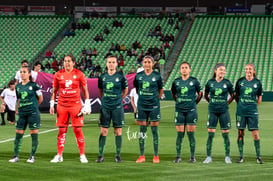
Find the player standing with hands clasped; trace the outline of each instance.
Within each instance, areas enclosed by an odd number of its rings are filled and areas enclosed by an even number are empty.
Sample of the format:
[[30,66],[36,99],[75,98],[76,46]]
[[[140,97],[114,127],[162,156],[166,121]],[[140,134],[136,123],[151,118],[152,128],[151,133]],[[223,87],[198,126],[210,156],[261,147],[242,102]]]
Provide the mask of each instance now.
[[117,61],[117,57],[113,56],[107,56],[106,63],[107,71],[100,76],[98,80],[98,86],[100,95],[102,98],[101,110],[99,122],[100,129],[99,144],[99,155],[97,161],[95,162],[100,163],[104,161],[104,149],[106,142],[106,136],[108,135],[108,131],[110,126],[111,120],[113,121],[114,133],[115,137],[116,151],[115,161],[118,163],[122,162],[120,155],[121,151],[122,141],[122,128],[124,125],[124,112],[122,100],[125,98],[128,92],[128,84],[126,79],[122,72],[117,71],[118,62]]
[[38,105],[42,103],[43,99],[43,96],[39,86],[34,82],[32,82],[31,71],[27,66],[22,66],[20,70],[20,76],[21,82],[15,86],[16,94],[17,99],[16,112],[19,116],[16,126],[16,134],[14,142],[14,157],[8,161],[14,163],[19,161],[19,152],[22,144],[22,140],[27,124],[29,127],[32,141],[31,150],[30,158],[26,161],[29,163],[34,163],[35,161],[34,157],[38,146],[38,133],[40,126],[40,113],[38,107]]
[[182,77],[176,78],[172,84],[172,88],[171,89],[173,98],[176,102],[175,115],[175,121],[177,133],[176,146],[177,156],[173,163],[178,163],[182,161],[181,158],[181,150],[183,142],[184,134],[186,127],[190,146],[190,151],[191,155],[189,161],[192,163],[196,162],[195,155],[195,139],[194,134],[198,117],[197,111],[196,104],[198,104],[202,97],[202,93],[200,83],[195,77],[191,77],[190,74],[191,68],[189,62],[182,62],[180,66],[180,70]]
[[[229,164],[232,163],[230,156],[230,148],[229,129],[231,128],[231,124],[230,117],[228,109],[228,105],[233,101],[234,97],[233,85],[228,79],[224,78],[226,69],[223,63],[217,63],[214,68],[213,78],[209,80],[206,84],[205,89],[205,99],[209,102],[208,111],[208,120],[207,125],[208,131],[208,135],[206,147],[207,151],[207,156],[203,163],[211,163],[212,161],[211,153],[212,149],[213,141],[218,121],[219,120],[220,125],[224,141],[225,155],[225,163]],[[228,99],[228,95],[231,97]]]
[[163,84],[162,79],[160,73],[153,71],[153,67],[155,63],[153,57],[149,56],[145,56],[142,62],[144,69],[144,71],[137,73],[134,80],[133,84],[136,89],[139,96],[137,108],[136,124],[140,126],[140,134],[139,139],[140,155],[136,162],[137,163],[141,163],[145,162],[145,158],[144,151],[146,137],[147,127],[150,124],[153,137],[154,155],[153,159],[153,163],[158,163],[160,162],[158,154],[159,136],[158,128],[159,120],[161,119],[160,110],[160,104],[159,100],[163,93]]
[[[86,80],[84,75],[81,71],[74,68],[75,62],[75,58],[71,55],[67,55],[64,59],[64,68],[56,73],[54,77],[52,94],[50,102],[50,114],[54,115],[54,104],[56,97],[58,91],[59,93],[57,108],[57,119],[56,126],[59,127],[59,131],[57,139],[57,155],[50,161],[53,163],[63,162],[63,149],[65,144],[66,138],[67,129],[69,125],[69,117],[71,120],[72,128],[75,135],[79,150],[80,154],[80,163],[89,163],[85,155],[85,141],[84,136],[82,130],[84,123],[83,118],[83,114],[91,114],[91,108],[88,89]],[[83,108],[82,106],[80,92],[81,88],[82,88],[85,98],[85,103]]]
[[260,80],[256,78],[256,69],[254,64],[250,63],[245,66],[245,76],[239,79],[236,84],[235,89],[235,99],[237,103],[236,118],[236,124],[238,131],[238,137],[237,141],[240,155],[240,157],[237,161],[237,163],[243,163],[244,161],[243,149],[244,143],[244,133],[247,124],[248,126],[248,130],[252,132],[252,136],[254,140],[254,144],[256,152],[256,160],[259,165],[264,163],[260,155],[260,142],[259,133],[258,128],[259,130],[258,111],[258,106],[262,100],[262,85]]

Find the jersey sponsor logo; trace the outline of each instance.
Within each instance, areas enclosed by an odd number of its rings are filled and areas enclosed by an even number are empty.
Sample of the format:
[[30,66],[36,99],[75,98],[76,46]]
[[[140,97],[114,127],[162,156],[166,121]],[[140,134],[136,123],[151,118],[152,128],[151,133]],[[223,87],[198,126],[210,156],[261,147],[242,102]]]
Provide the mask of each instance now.
[[29,90],[33,90],[32,86],[29,86]]
[[72,80],[66,80],[65,83],[65,87],[67,88],[71,86],[72,84]]
[[183,94],[183,95],[188,92],[188,87],[182,87],[181,90],[181,94]]
[[143,78],[144,77],[139,77],[139,80],[142,80]]
[[114,80],[117,82],[119,82],[119,78],[118,77]]
[[216,88],[215,95],[216,96],[218,96],[219,95],[223,92],[221,88]]
[[181,84],[178,82],[176,82],[176,85],[179,86]]
[[107,78],[103,77],[102,81],[105,81],[106,79]]
[[60,78],[62,81],[64,78],[64,76],[62,74]]
[[24,99],[28,96],[28,93],[25,91],[21,93],[21,98]]
[[243,81],[241,84],[240,82],[240,86],[244,86],[244,85]]
[[149,88],[150,84],[149,82],[145,81],[144,80],[142,87],[144,89]]
[[76,79],[78,77],[75,75],[73,75],[73,79]]
[[114,87],[114,84],[111,82],[107,82],[106,89],[108,90]]
[[211,82],[210,87],[214,87],[214,84],[212,83]]
[[246,88],[244,93],[246,94],[244,95],[247,95],[253,92],[252,88],[248,87]]

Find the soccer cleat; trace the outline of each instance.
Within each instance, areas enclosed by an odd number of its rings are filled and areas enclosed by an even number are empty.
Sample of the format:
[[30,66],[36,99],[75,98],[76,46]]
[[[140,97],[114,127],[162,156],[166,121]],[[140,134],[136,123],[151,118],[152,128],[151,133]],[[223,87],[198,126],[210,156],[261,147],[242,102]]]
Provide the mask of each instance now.
[[54,163],[64,162],[63,161],[63,157],[58,155],[54,155],[56,156],[49,162]]
[[226,156],[225,159],[225,163],[227,164],[231,164],[232,162],[230,157],[228,156]]
[[9,160],[10,163],[14,163],[19,161],[19,157],[15,156],[13,158]]
[[86,154],[84,154],[80,156],[80,162],[83,163],[88,163],[88,161],[85,155]]
[[160,163],[159,156],[154,156],[153,159],[153,163]]
[[173,159],[173,163],[178,163],[182,162],[181,158],[180,157],[176,157],[174,161]]
[[256,160],[258,164],[263,164],[264,163],[261,157],[257,157]]
[[243,157],[239,157],[239,160],[238,158],[237,163],[243,163],[244,162],[244,158]]
[[26,160],[27,163],[34,163],[35,161],[34,156],[30,156],[29,159]]
[[195,157],[191,157],[189,160],[190,163],[195,163],[196,161]]
[[143,154],[142,156],[138,156],[140,157],[136,160],[136,163],[141,163],[145,162],[145,156]]
[[1,125],[2,126],[6,125],[6,123],[4,122],[2,122]]
[[103,156],[99,156],[97,160],[96,161],[97,163],[101,163],[104,162],[104,157]]
[[210,156],[206,156],[208,157],[202,162],[205,163],[207,164],[212,162],[212,158]]
[[115,159],[116,163],[121,163],[122,161],[120,156],[116,156]]

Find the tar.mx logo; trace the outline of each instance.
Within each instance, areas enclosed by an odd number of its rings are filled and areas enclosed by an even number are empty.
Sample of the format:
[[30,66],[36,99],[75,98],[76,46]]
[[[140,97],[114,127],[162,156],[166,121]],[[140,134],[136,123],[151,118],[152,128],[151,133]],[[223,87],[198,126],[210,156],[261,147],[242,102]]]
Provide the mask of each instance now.
[[147,138],[147,133],[138,132],[136,131],[131,131],[129,126],[126,133],[127,135],[127,137],[129,141],[135,139],[142,138],[143,139]]

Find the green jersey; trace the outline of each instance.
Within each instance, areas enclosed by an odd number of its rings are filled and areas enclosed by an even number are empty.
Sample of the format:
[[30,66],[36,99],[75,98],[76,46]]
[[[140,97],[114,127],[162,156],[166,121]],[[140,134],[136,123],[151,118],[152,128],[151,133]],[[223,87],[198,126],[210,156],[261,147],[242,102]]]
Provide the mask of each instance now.
[[22,83],[18,83],[15,88],[16,90],[16,94],[17,98],[19,101],[18,114],[21,115],[27,114],[40,111],[38,109],[38,97],[37,95],[41,94],[39,85],[37,83],[30,81],[25,85],[22,85]]
[[98,87],[100,90],[101,88],[103,92],[102,101],[102,108],[109,110],[113,110],[119,107],[120,106],[122,106],[122,90],[123,90],[129,87],[128,86],[127,80],[123,74],[124,73],[118,72],[114,73],[116,74],[110,75],[106,72],[99,77],[98,82]]
[[137,90],[139,97],[137,106],[146,111],[150,111],[154,109],[155,108],[160,107],[159,98],[158,99],[159,94],[159,90],[163,88],[163,84],[162,79],[160,73],[153,71],[150,75],[146,75],[144,71],[137,73],[136,75],[133,83]]
[[256,77],[250,81],[248,81],[244,76],[237,81],[235,88],[235,92],[239,99],[238,101],[236,114],[240,116],[249,116],[258,115],[257,102],[257,97],[262,95],[262,85],[260,81]]
[[221,82],[217,82],[215,78],[209,79],[205,87],[205,93],[208,93],[209,95],[210,100],[209,103],[209,112],[216,113],[223,113],[227,111],[228,109],[227,98],[228,100],[228,94],[233,95],[234,91],[233,90],[233,86],[231,82],[227,79],[224,78]]
[[187,112],[193,109],[196,109],[196,104],[195,99],[196,101],[196,93],[199,93],[201,89],[200,82],[194,77],[190,77],[186,80],[182,80],[181,76],[180,78],[177,78],[173,81],[171,90],[173,95],[176,95],[176,111],[181,112]]

